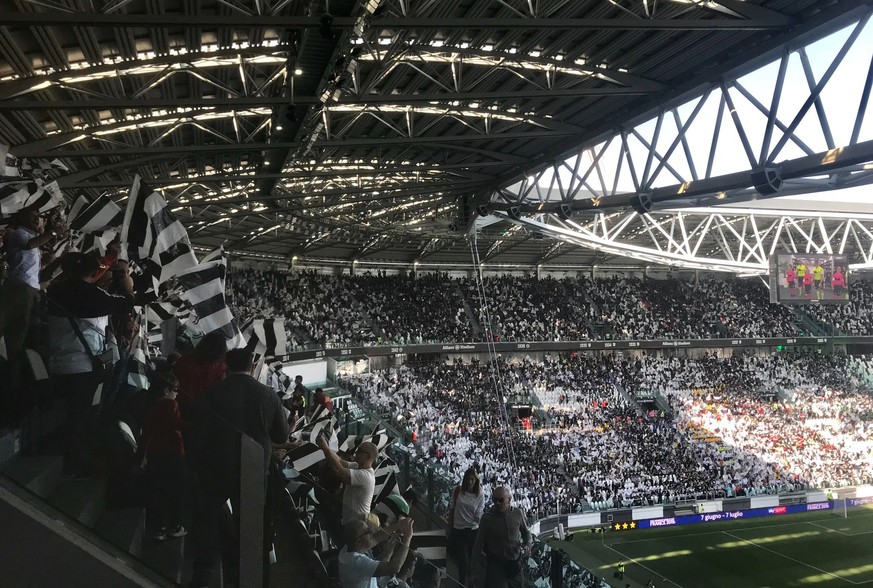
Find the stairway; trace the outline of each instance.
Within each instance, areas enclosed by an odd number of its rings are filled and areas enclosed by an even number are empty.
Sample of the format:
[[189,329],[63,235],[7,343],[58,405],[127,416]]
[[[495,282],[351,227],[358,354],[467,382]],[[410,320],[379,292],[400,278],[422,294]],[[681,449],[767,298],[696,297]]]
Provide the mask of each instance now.
[[[163,542],[158,542],[145,537],[145,509],[141,507],[109,508],[106,494],[107,480],[99,476],[86,479],[67,479],[63,477],[63,457],[59,455],[23,455],[5,451],[9,459],[0,466],[0,476],[19,487],[32,493],[32,498],[41,499],[45,505],[61,514],[57,522],[64,526],[76,525],[80,532],[118,548],[123,554],[153,570],[152,575],[169,581],[166,585],[177,585],[182,579],[185,541],[186,537]],[[5,431],[2,444],[7,447],[18,431]]]
[[467,299],[464,295],[460,285],[455,284],[455,291],[458,298],[462,301],[464,310],[473,330],[475,340],[481,340],[481,334],[483,333],[483,329],[478,320]]
[[[135,461],[136,441],[129,427],[121,421],[98,437],[103,456],[95,469],[105,472],[86,479],[64,478],[63,438],[57,432],[64,419],[63,403],[42,402],[42,413],[38,406],[15,428],[0,428],[0,522],[0,540],[4,544],[3,586],[82,585],[117,588],[132,586],[162,587],[179,585],[192,575],[191,535],[160,541],[153,539],[147,528],[143,496],[147,491],[144,480],[136,476],[123,475]],[[49,383],[44,369],[33,369],[23,392],[33,398],[43,398]],[[271,586],[294,586],[301,569],[287,566],[271,576]],[[209,588],[223,588],[221,566],[217,566]],[[279,561],[292,560],[293,553],[278,553]],[[185,527],[191,529],[190,520],[182,520]],[[42,364],[30,358],[36,368]],[[185,501],[187,495],[179,495],[179,501]]]
[[837,336],[842,334],[839,330],[808,313],[800,307],[794,306],[791,310],[795,320],[795,324],[797,324],[802,332],[811,337],[828,336]]

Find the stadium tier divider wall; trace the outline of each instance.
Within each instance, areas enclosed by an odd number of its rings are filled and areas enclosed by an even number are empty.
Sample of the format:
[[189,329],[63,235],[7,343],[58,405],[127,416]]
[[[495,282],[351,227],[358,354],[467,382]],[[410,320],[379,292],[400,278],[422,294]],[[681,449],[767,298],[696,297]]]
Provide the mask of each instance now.
[[[804,337],[658,340],[606,340],[539,342],[500,342],[492,344],[497,353],[526,352],[583,351],[653,349],[707,349],[786,347],[796,347],[846,345],[873,345],[873,336],[860,336],[854,337],[839,336],[835,337]],[[474,343],[445,343],[410,345],[393,345],[313,349],[294,352],[280,357],[281,361],[297,361],[324,358],[353,358],[398,355],[449,353],[489,353],[489,344],[484,342]]]

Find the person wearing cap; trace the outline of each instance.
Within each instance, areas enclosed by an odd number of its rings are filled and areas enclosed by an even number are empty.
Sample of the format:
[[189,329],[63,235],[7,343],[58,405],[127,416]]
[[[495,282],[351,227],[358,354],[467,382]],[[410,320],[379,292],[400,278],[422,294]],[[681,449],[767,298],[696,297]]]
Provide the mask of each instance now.
[[[345,546],[341,549],[338,556],[339,578],[343,588],[378,588],[377,577],[398,575],[407,557],[413,534],[413,519],[406,518],[383,530],[363,518],[353,520],[344,527]],[[370,554],[373,547],[385,541],[385,547],[382,551],[379,559],[374,559]]]
[[46,293],[49,336],[49,370],[52,375],[54,388],[63,398],[67,408],[62,433],[67,453],[64,466],[68,473],[75,476],[86,475],[86,453],[84,443],[97,389],[103,380],[102,364],[99,358],[106,350],[106,331],[110,314],[132,311],[134,302],[130,277],[125,281],[123,294],[117,295],[110,294],[96,285],[100,270],[99,260],[93,255],[71,252],[61,258],[62,276],[49,287]]

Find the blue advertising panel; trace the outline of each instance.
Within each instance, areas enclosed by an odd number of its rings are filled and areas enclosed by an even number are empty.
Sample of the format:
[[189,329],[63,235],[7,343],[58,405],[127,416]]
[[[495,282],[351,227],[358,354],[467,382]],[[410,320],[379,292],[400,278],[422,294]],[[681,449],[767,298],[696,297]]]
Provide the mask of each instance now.
[[723,521],[788,514],[793,514],[824,510],[829,510],[833,508],[833,502],[815,502],[817,503],[800,504],[731,511],[705,513],[636,521],[636,528],[641,529],[710,522]]

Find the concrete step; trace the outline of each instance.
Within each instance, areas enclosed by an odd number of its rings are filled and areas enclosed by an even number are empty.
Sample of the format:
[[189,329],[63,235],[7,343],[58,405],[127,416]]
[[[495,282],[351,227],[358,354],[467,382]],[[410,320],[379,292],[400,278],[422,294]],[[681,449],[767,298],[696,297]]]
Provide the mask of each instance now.
[[90,478],[81,480],[65,479],[61,480],[46,502],[88,527],[92,527],[104,512],[105,508],[105,481],[101,478]]
[[126,508],[105,511],[97,521],[94,529],[96,533],[114,545],[136,557],[141,554],[145,529],[145,510],[141,508]]
[[20,454],[4,465],[2,469],[5,474],[18,483],[43,498],[50,496],[62,479],[63,465],[63,456],[56,455],[20,456]]
[[142,545],[139,559],[157,573],[175,583],[181,583],[183,574],[185,545],[188,536],[158,541],[146,533],[142,540]]

